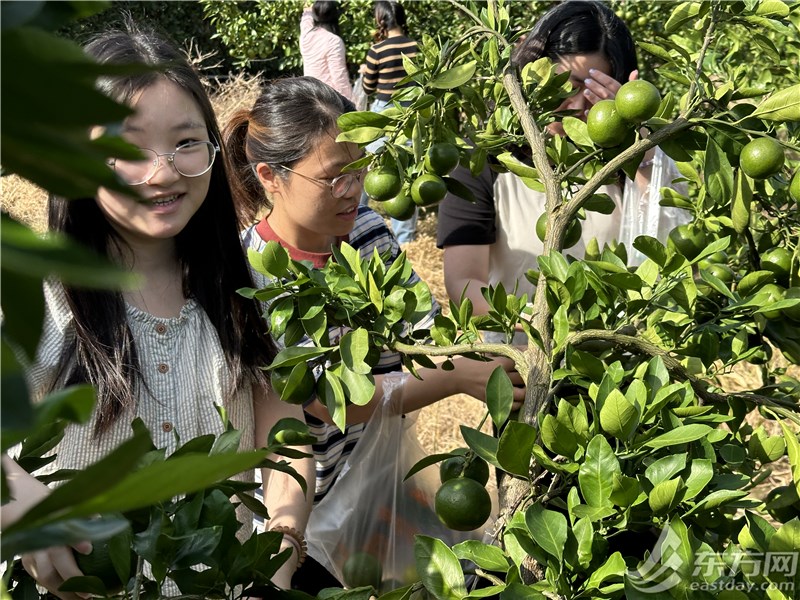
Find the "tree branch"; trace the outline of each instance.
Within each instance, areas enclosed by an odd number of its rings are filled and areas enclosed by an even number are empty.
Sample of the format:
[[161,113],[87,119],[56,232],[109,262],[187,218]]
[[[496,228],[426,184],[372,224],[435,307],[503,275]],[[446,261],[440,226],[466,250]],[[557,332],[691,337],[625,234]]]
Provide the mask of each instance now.
[[734,392],[720,393],[711,391],[708,383],[693,376],[683,367],[679,361],[666,350],[639,337],[621,334],[604,330],[584,330],[570,335],[567,339],[565,345],[571,345],[577,347],[591,341],[605,341],[636,354],[661,357],[669,373],[676,381],[683,382],[688,381],[696,395],[704,402],[714,404],[724,404],[731,398],[738,398],[760,406],[764,406],[784,414],[790,411],[800,412],[800,405],[778,398],[774,398],[751,392]]
[[411,344],[407,344],[400,342],[394,342],[393,349],[405,355],[416,356],[442,356],[449,357],[471,353],[488,354],[509,358],[514,362],[515,368],[522,378],[526,381],[530,370],[530,364],[524,351],[512,345],[499,343],[486,343],[460,344],[449,346],[431,346]]

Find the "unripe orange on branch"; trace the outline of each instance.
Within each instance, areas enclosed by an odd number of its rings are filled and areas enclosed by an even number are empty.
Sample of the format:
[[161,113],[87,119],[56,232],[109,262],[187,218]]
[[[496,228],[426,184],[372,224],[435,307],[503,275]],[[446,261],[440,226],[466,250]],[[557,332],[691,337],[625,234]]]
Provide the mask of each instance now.
[[619,116],[629,122],[638,124],[648,120],[656,114],[660,106],[661,96],[657,88],[650,82],[643,80],[633,80],[622,85],[616,95],[614,102]]

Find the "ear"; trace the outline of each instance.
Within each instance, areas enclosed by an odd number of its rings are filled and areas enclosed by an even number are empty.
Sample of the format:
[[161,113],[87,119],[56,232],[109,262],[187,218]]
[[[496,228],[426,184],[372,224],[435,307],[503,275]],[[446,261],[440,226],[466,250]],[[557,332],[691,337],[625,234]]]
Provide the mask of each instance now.
[[255,172],[261,184],[264,188],[268,195],[272,196],[274,194],[279,191],[279,184],[282,180],[268,164],[262,162],[257,164],[255,168]]

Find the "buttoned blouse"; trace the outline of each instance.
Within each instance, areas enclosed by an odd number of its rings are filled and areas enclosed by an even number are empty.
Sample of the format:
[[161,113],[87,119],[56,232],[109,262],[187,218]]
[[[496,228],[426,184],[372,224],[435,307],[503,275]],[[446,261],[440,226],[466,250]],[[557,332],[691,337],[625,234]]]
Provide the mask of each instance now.
[[[137,385],[136,405],[129,408],[99,438],[93,435],[95,414],[87,424],[72,424],[67,427],[63,439],[54,450],[58,458],[35,474],[40,475],[63,469],[83,469],[103,457],[132,436],[131,421],[139,416],[149,430],[155,445],[170,454],[181,444],[204,434],[220,435],[225,429],[217,408],[223,405],[233,426],[242,432],[240,451],[254,448],[254,419],[252,385],[246,381],[232,394],[233,375],[228,366],[217,332],[203,309],[196,301],[189,299],[175,318],[156,317],[126,303],[127,320],[135,344],[143,385]],[[28,382],[34,399],[38,400],[53,386],[63,349],[75,339],[74,319],[61,284],[48,282],[45,286],[46,311],[42,335],[35,362],[28,371]],[[251,471],[237,475],[236,479],[252,481],[255,474]],[[252,518],[239,514],[240,521],[248,528]]]

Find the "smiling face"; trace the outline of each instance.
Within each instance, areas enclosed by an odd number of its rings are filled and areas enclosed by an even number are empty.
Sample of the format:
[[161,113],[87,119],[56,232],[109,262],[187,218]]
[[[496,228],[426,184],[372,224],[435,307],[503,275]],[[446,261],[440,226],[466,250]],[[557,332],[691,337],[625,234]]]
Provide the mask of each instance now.
[[[186,177],[177,172],[166,156],[161,156],[159,167],[149,180],[131,188],[140,196],[141,200],[104,188],[98,190],[96,200],[102,212],[125,241],[132,246],[172,239],[183,230],[206,198],[211,177],[211,170],[197,177]],[[134,96],[131,105],[135,112],[124,121],[121,136],[136,147],[152,149],[159,154],[174,152],[178,146],[193,141],[209,141],[208,129],[199,106],[189,94],[173,82],[161,78]]]
[[[340,198],[333,198],[329,184],[330,180],[341,175],[343,167],[363,156],[361,151],[354,143],[337,143],[335,139],[339,132],[335,129],[322,135],[311,152],[291,167],[296,173],[288,173],[279,169],[274,174],[265,163],[259,163],[256,168],[260,179],[272,199],[273,208],[268,218],[270,225],[283,240],[294,247],[307,252],[328,252],[338,237],[347,236],[354,226],[362,188],[360,181],[354,181],[345,195]],[[327,181],[319,182],[306,180],[303,176]]]
[[[586,80],[591,78],[590,70],[594,69],[606,74],[611,74],[611,66],[605,55],[601,53],[594,53],[590,54],[582,54],[568,55],[560,57],[556,69],[560,73],[570,71],[570,82],[577,93],[563,101],[556,111],[575,111],[572,115],[586,121],[586,113],[593,104],[585,94],[586,86]],[[564,136],[565,132],[560,120],[550,124],[547,128],[550,133],[554,135]]]

